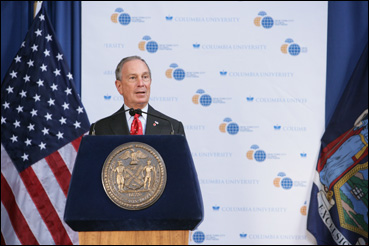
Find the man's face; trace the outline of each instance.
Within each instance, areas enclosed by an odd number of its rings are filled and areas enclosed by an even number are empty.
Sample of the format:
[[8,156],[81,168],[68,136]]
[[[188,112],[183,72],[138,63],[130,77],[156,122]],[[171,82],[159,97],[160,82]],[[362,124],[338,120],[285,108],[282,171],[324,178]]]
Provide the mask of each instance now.
[[150,94],[151,78],[149,70],[145,63],[139,59],[135,59],[127,62],[123,65],[121,73],[121,81],[117,80],[115,83],[118,91],[124,98],[124,104],[130,108],[138,109],[143,109],[147,104],[149,100]]

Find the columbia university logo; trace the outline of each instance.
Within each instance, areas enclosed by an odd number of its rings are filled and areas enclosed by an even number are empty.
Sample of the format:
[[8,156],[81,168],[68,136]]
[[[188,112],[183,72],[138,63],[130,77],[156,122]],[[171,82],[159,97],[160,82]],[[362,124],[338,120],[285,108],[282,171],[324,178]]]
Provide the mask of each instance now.
[[272,17],[266,15],[268,14],[264,11],[260,11],[258,14],[258,17],[255,18],[254,21],[255,26],[259,27],[261,26],[266,29],[269,29],[273,27],[274,23],[274,21]]
[[237,123],[232,122],[232,119],[228,117],[226,118],[225,118],[219,127],[219,130],[224,133],[227,132],[231,135],[236,135],[239,131],[240,129]]
[[176,80],[180,81],[184,79],[186,74],[185,75],[185,71],[181,68],[180,69],[176,63],[172,63],[166,71],[166,73],[165,73],[167,78],[174,78]]
[[293,184],[293,182],[291,178],[287,177],[285,173],[283,172],[279,172],[277,176],[273,181],[274,186],[279,188],[280,187],[281,187],[286,190],[290,190],[292,188]]
[[288,37],[285,41],[285,43],[281,46],[281,50],[283,54],[289,54],[293,56],[296,56],[300,54],[301,50],[300,46],[298,44],[294,43],[293,39],[289,38]]
[[249,160],[253,160],[254,158],[257,162],[261,162],[265,161],[266,157],[266,152],[263,150],[259,149],[259,146],[255,144],[250,147],[251,150],[248,151],[246,155]]
[[198,89],[196,92],[196,93],[192,98],[192,102],[195,104],[200,104],[205,107],[210,106],[212,102],[212,97],[209,95],[204,93],[206,92],[202,89]]
[[126,25],[130,24],[131,20],[131,18],[129,14],[125,13],[122,12],[124,12],[122,8],[117,8],[113,14],[111,15],[111,19],[113,23],[118,23],[118,22],[122,25],[126,26]]
[[157,42],[152,40],[151,41],[151,37],[146,35],[146,36],[143,37],[141,42],[139,42],[138,46],[141,51],[148,51],[150,53],[156,53],[159,47]]

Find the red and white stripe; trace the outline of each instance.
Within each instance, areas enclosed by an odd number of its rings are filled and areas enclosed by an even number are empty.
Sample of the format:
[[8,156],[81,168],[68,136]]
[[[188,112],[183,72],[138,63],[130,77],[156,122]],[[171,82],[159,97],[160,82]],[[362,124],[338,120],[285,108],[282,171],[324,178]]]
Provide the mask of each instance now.
[[78,244],[78,233],[74,231],[65,223],[63,219],[68,189],[74,163],[82,136],[67,145],[19,173],[12,162],[3,146],[1,144],[1,227],[2,239],[7,244]]

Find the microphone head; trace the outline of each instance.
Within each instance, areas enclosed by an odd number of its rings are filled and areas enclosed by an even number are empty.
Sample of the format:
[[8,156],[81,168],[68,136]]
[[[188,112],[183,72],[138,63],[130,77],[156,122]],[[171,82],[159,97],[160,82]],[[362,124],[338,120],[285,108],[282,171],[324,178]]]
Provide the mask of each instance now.
[[137,114],[142,115],[142,110],[140,109],[136,109],[135,112]]
[[136,113],[134,109],[132,108],[129,109],[129,114],[132,116],[134,116]]

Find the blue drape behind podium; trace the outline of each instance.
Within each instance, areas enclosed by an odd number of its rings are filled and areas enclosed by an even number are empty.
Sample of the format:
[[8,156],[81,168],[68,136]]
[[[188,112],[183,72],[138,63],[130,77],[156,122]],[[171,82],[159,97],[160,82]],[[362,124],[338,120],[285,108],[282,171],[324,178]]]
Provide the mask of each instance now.
[[327,126],[346,87],[346,86],[352,75],[356,65],[368,41],[368,1],[329,1],[328,6],[328,22],[327,67],[326,94],[326,111],[325,124]]
[[[74,79],[76,89],[78,94],[81,95],[81,1],[43,1],[51,21],[61,47]],[[33,17],[34,1],[1,1],[1,81],[3,81],[5,74],[23,41],[28,30],[32,23]]]

